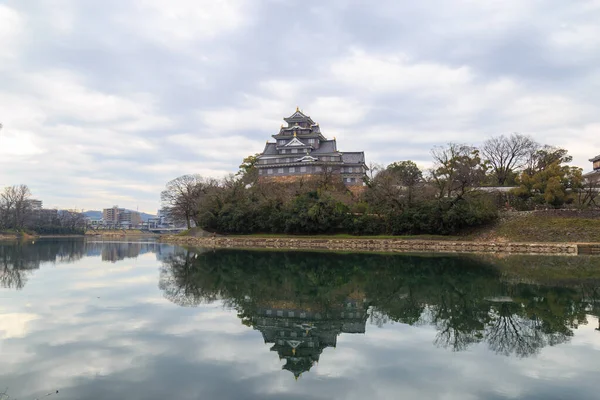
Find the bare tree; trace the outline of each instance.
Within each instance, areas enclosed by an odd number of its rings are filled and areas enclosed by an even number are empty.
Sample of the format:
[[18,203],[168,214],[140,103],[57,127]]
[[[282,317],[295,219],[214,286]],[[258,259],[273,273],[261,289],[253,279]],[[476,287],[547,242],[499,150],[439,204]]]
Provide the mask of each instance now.
[[20,229],[24,227],[25,220],[28,211],[31,207],[31,203],[28,201],[31,196],[29,188],[25,185],[13,185],[15,186],[6,187],[2,193],[0,193],[0,226],[5,228]]
[[192,175],[184,175],[169,181],[166,185],[166,189],[161,194],[161,199],[162,205],[172,219],[176,221],[185,221],[188,229],[191,227],[191,221],[193,216],[198,212],[199,204],[199,191],[201,183],[203,183],[203,178],[196,174]]
[[73,211],[66,210],[62,210],[57,213],[59,225],[65,228],[69,228],[71,230],[81,229],[85,228],[86,224],[85,216],[81,213]]
[[484,158],[491,166],[498,185],[502,186],[505,185],[511,174],[516,170],[524,167],[531,156],[539,148],[539,144],[529,137],[518,133],[514,133],[509,136],[502,135],[488,139],[484,143],[481,152]]
[[597,202],[598,197],[600,194],[600,179],[597,177],[589,177],[583,180],[581,187],[578,191],[578,202],[580,206],[585,206],[598,208],[599,206]]
[[371,161],[368,166],[367,177],[368,182],[372,182],[375,177],[378,176],[376,175],[385,169],[385,168],[382,164]]

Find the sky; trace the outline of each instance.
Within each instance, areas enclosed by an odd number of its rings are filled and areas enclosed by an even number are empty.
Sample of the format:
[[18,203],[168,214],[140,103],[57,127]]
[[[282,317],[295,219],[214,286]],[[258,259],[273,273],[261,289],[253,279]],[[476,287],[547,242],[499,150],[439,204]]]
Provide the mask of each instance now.
[[367,162],[384,164],[409,159],[426,168],[431,165],[430,148],[452,142],[479,145],[488,137],[518,132],[532,136],[537,142],[568,148],[575,165],[589,171],[588,159],[600,153],[600,0],[431,0],[418,2],[405,0],[107,0],[100,2],[73,0],[0,0],[0,161],[0,187],[25,183],[46,207],[99,209],[113,205],[155,213],[159,206],[159,195],[166,182],[185,173],[216,177],[236,172],[243,157],[259,152],[297,106],[319,123],[325,136],[336,137],[340,151],[365,151]]

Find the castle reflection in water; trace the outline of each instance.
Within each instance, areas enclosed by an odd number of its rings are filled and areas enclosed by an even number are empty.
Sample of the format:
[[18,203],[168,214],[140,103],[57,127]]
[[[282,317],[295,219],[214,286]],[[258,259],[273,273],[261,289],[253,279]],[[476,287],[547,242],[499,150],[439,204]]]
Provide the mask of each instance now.
[[273,344],[270,350],[278,353],[279,358],[286,361],[283,369],[289,370],[296,377],[309,370],[317,362],[324,349],[328,347],[336,347],[338,336],[342,333],[365,333],[365,327],[368,315],[367,311],[366,300],[363,295],[356,293],[341,303],[335,305],[329,309],[323,309],[319,307],[312,309],[299,308],[292,303],[275,301],[261,304],[251,318],[252,326],[261,332],[265,343]]

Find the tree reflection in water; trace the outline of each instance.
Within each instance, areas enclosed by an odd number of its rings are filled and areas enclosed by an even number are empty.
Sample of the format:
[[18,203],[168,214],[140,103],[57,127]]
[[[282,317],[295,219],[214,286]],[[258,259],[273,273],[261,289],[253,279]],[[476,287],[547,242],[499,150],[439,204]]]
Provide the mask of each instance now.
[[[335,345],[335,337],[343,332],[364,333],[367,320],[380,327],[393,321],[413,325],[432,325],[437,331],[435,344],[456,351],[464,350],[476,343],[484,342],[493,351],[499,354],[525,357],[537,354],[542,348],[566,342],[580,324],[587,324],[587,314],[599,316],[600,294],[600,279],[593,277],[552,282],[550,269],[537,268],[543,280],[527,275],[527,283],[520,282],[518,268],[508,262],[474,257],[314,253],[305,252],[195,251],[181,249],[162,261],[159,286],[168,300],[183,306],[195,306],[220,299],[237,311],[242,323],[262,332],[266,342],[275,344],[272,349],[288,361],[284,368],[291,369],[289,360],[294,359],[300,364],[293,374],[308,370],[324,348]],[[535,259],[520,259],[529,270],[532,262],[546,262],[544,257]],[[571,257],[568,262],[586,262],[583,258]],[[565,262],[566,258],[552,258]]]
[[48,262],[60,262],[65,263],[77,261],[85,255],[84,250],[84,239],[79,240],[57,241],[41,241],[11,242],[0,245],[0,287],[11,288],[19,290],[24,287],[29,277],[35,269],[39,269],[41,263]]
[[0,287],[20,290],[25,286],[30,275],[39,268],[41,263],[71,263],[77,261],[86,256],[100,256],[103,261],[114,262],[128,258],[134,258],[142,254],[150,252],[155,252],[160,260],[164,255],[160,252],[168,247],[155,242],[139,242],[135,243],[123,241],[112,241],[108,242],[100,241],[87,241],[83,238],[70,239],[66,240],[13,241],[0,244]]

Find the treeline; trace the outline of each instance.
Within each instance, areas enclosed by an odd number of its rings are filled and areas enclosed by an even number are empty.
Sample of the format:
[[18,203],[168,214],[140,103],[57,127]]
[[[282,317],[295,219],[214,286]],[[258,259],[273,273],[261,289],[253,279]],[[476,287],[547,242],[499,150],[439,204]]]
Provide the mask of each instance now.
[[[433,167],[424,171],[411,161],[399,161],[386,166],[371,164],[360,194],[350,191],[342,182],[340,177],[327,168],[318,176],[303,177],[288,183],[260,180],[255,167],[256,155],[245,158],[238,173],[221,180],[192,175],[186,175],[168,182],[161,196],[164,209],[173,219],[214,232],[243,234],[256,233],[318,234],[343,232],[357,235],[454,234],[466,229],[490,223],[496,219],[500,208],[533,209],[537,207],[558,207],[569,205],[582,207],[595,206],[596,189],[584,187],[581,169],[567,165],[572,159],[564,149],[536,143],[529,137],[518,134],[489,138],[481,148],[454,143],[432,149]],[[514,187],[509,191],[496,190],[497,186]]]
[[64,210],[48,209],[41,208],[41,202],[32,198],[30,190],[26,185],[16,185],[4,188],[0,193],[0,232],[28,232],[42,234],[81,234],[85,233],[86,222],[82,213]]

